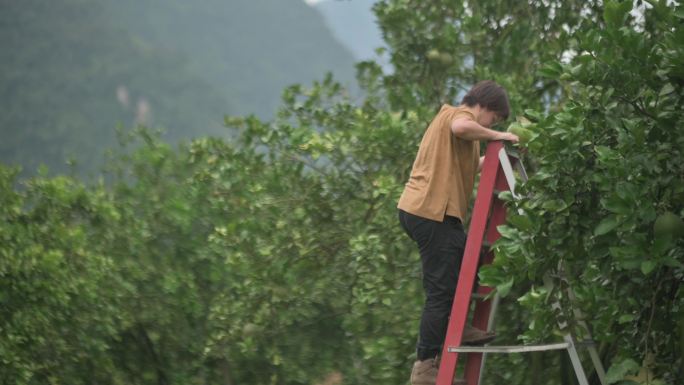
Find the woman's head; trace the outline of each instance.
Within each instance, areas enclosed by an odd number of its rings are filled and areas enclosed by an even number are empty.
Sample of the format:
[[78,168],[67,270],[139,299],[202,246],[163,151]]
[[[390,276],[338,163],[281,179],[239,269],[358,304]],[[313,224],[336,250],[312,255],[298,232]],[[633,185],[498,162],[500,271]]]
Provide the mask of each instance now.
[[470,107],[481,106],[479,107],[492,113],[488,120],[492,120],[490,124],[494,123],[498,120],[502,121],[507,119],[510,113],[510,108],[507,94],[504,88],[493,81],[489,80],[479,82],[473,86],[463,98],[461,103]]

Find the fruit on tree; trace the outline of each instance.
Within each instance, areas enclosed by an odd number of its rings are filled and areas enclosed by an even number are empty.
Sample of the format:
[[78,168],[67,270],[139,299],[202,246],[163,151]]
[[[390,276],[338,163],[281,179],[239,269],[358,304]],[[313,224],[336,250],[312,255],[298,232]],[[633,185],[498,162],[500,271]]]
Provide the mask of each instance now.
[[428,60],[432,61],[436,61],[440,60],[440,54],[439,50],[435,49],[432,49],[428,51],[426,57],[427,55]]
[[249,337],[249,336],[253,336],[259,333],[261,328],[257,325],[253,323],[248,323],[243,326],[243,327],[242,331],[244,336]]
[[513,122],[508,127],[507,131],[513,133],[519,137],[519,143],[525,145],[532,137],[532,131],[524,127],[518,122]]
[[654,235],[658,237],[670,235],[672,239],[676,239],[680,237],[684,236],[684,221],[674,213],[668,211],[658,216],[654,224]]
[[439,59],[440,63],[444,65],[449,65],[453,63],[453,57],[449,53],[443,52],[441,54],[440,52]]

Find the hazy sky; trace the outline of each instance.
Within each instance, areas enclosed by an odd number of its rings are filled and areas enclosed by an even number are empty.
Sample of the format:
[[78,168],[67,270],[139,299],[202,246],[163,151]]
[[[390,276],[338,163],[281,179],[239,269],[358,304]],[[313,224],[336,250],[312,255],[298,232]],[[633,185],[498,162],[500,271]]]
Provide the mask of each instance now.
[[357,60],[374,60],[383,66],[387,70],[391,70],[387,57],[378,57],[374,50],[385,45],[371,7],[378,0],[302,0],[310,6],[318,10],[324,18],[326,23],[338,40],[348,47]]

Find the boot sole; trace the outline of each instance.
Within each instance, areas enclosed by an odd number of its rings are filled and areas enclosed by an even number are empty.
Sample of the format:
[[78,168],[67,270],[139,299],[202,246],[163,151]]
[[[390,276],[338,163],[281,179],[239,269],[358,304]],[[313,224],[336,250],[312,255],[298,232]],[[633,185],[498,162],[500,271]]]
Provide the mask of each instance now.
[[491,335],[486,337],[474,340],[467,341],[463,341],[462,344],[465,345],[471,346],[478,345],[483,345],[492,341],[497,337],[495,335]]

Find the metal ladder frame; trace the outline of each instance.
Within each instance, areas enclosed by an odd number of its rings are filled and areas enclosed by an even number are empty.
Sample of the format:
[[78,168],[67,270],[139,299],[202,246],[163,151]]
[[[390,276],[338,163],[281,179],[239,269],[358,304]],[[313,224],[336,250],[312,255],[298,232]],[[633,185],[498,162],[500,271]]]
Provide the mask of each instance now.
[[[510,191],[516,198],[515,187],[516,183],[513,162],[522,179],[527,180],[525,169],[518,157],[507,152],[503,141],[495,141],[488,144],[464,254],[442,354],[436,385],[451,385],[455,374],[459,353],[469,353],[465,374],[468,385],[480,385],[487,353],[503,353],[507,354],[557,350],[567,350],[577,378],[580,385],[589,385],[577,348],[584,347],[588,349],[594,368],[601,384],[606,385],[604,369],[592,338],[577,342],[569,330],[562,342],[532,345],[488,346],[460,346],[471,299],[474,297],[485,298],[492,292],[492,288],[481,286],[477,288],[477,294],[473,294],[474,279],[477,272],[484,237],[491,244],[501,236],[495,227],[505,222],[505,208],[502,201],[495,196],[497,191]],[[496,312],[500,298],[495,294],[492,299],[481,301],[476,304],[473,320],[473,326],[488,330],[493,330]],[[481,260],[484,265],[493,261],[493,253],[490,249]],[[579,310],[575,309],[574,318],[582,320]],[[561,304],[557,302],[551,305],[559,310]],[[568,288],[569,297],[574,299],[574,293]],[[587,324],[580,320],[581,325],[588,331]]]

